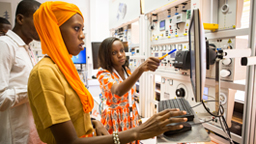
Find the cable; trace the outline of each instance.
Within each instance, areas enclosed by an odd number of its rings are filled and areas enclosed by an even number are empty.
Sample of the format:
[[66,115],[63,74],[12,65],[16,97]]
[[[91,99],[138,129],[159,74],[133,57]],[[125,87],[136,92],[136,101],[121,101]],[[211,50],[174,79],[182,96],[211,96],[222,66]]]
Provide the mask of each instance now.
[[210,120],[198,123],[191,124],[191,126],[196,125],[197,125],[210,122],[211,121],[216,118],[212,118],[214,119],[210,119]]
[[[230,131],[229,129],[225,119],[223,115],[224,115],[224,109],[222,105],[220,103],[219,106],[219,112],[216,114],[218,114],[220,111],[221,115],[217,115],[214,114],[209,111],[205,105],[204,101],[202,101],[202,103],[206,111],[211,115],[219,118],[219,121],[222,128],[225,133],[226,133],[231,144],[233,144],[233,139],[232,141]],[[222,119],[224,122],[225,129],[223,126]]]
[[[207,107],[206,108],[205,102],[217,102],[217,100],[208,100],[206,101],[202,100],[201,103],[200,103],[196,105],[191,107],[192,108],[194,108],[202,104],[203,104],[204,107],[207,112],[211,115],[215,117],[219,118],[219,122],[221,126],[222,129],[227,136],[227,137],[230,142],[230,144],[234,144],[233,140],[232,140],[230,131],[226,121],[223,115],[224,115],[224,109],[222,105],[220,103],[219,106],[219,112],[216,114],[220,113],[220,115],[216,115],[210,112]],[[192,125],[196,125],[209,122],[213,119],[206,121],[205,122],[192,124]]]
[[[207,100],[204,102],[217,102],[217,100]],[[193,106],[190,108],[194,108],[202,104],[203,103],[199,103],[199,104]]]
[[178,25],[178,23],[176,23],[176,27],[179,29],[180,29]]
[[225,129],[228,133],[229,137],[231,137],[230,131],[226,122],[225,118],[223,116],[221,117],[224,122],[224,126],[227,128]]
[[[222,120],[223,120],[223,122],[225,127],[225,129],[223,129],[226,134],[227,134],[230,141],[230,143],[233,143],[232,139],[231,139],[231,134],[230,134],[230,131],[229,128],[225,119],[224,116],[223,116],[219,118],[222,128],[223,128]],[[223,119],[221,120],[221,119]]]
[[[201,101],[206,111],[211,115],[215,117],[222,117],[224,113],[224,109],[222,105],[220,103],[219,106],[219,110],[221,114],[222,115],[216,115],[210,112],[206,106],[205,105],[204,101]],[[220,109],[221,107],[222,111],[221,113]]]
[[[219,117],[219,121],[222,128],[224,132],[227,136],[228,140],[229,138],[230,144],[234,144],[234,143],[231,137],[230,131],[227,125],[224,117]],[[226,129],[223,127],[223,125],[222,121],[223,119]],[[221,119],[222,119],[222,120],[221,121]]]
[[[205,105],[204,100],[202,101],[200,101],[202,102],[196,105],[191,107],[192,108],[196,107],[202,104],[203,104],[204,107],[207,112],[211,115],[215,117],[222,117],[224,113],[224,109],[222,105],[220,103],[219,107],[219,111],[221,107],[222,110],[221,115],[216,115],[210,112],[206,106]],[[217,102],[217,100],[216,100],[209,100],[205,101],[206,102],[214,102],[212,101]]]
[[214,44],[209,44],[209,46],[211,46],[215,48],[216,48],[216,45]]
[[226,131],[224,127],[223,126],[221,119],[221,117],[219,117],[219,122],[221,126],[222,129],[228,138],[229,140],[229,136]]

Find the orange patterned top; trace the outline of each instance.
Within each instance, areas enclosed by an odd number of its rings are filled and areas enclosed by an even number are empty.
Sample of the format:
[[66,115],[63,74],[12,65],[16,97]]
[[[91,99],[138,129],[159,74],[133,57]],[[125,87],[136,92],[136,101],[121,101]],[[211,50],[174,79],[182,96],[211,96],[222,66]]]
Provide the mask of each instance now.
[[[128,95],[129,97],[129,92],[122,96],[121,97],[117,95],[111,93],[111,89],[112,85],[116,83],[118,84],[122,82],[122,81],[115,72],[111,73],[108,70],[100,68],[97,74],[97,78],[100,84],[100,89],[101,87],[103,97],[106,101],[107,108],[103,110],[101,117],[101,121],[110,134],[117,130],[118,131],[124,131],[133,127],[135,127],[139,125],[138,121],[139,117],[135,102],[134,103],[134,99],[132,96],[132,117],[130,118],[129,106],[129,102]],[[133,97],[133,95],[135,91],[135,87],[134,85],[131,89],[131,94]],[[130,69],[126,68],[127,74],[131,75]],[[135,144],[135,142],[132,143]]]

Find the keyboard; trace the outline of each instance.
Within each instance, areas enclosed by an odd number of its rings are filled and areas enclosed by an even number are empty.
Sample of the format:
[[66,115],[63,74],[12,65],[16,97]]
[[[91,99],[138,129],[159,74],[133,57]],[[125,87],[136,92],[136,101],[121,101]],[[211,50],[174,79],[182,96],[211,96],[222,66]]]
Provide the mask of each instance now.
[[176,99],[172,99],[168,100],[160,101],[158,105],[158,112],[160,112],[166,109],[178,108],[182,111],[186,111],[187,113],[186,115],[178,116],[176,117],[183,117],[188,119],[188,121],[193,121],[194,117],[194,112],[191,107],[187,100],[186,100],[183,98],[178,98]]

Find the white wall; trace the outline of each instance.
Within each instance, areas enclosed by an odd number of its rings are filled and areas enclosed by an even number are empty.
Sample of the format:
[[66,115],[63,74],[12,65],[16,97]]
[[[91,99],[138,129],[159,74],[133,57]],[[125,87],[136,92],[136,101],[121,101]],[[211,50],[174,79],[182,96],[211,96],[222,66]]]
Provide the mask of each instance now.
[[[109,25],[109,0],[90,0],[90,16],[91,34],[91,41],[94,42],[101,42],[106,38],[110,36]],[[90,78],[93,74],[95,76],[98,70],[96,69],[95,69],[91,71],[91,75],[87,74]],[[88,64],[88,69],[93,69],[93,65],[92,64]]]
[[91,33],[91,41],[94,42],[100,42],[104,40],[105,38],[110,36],[109,27],[109,1],[107,0],[90,0],[90,15]]

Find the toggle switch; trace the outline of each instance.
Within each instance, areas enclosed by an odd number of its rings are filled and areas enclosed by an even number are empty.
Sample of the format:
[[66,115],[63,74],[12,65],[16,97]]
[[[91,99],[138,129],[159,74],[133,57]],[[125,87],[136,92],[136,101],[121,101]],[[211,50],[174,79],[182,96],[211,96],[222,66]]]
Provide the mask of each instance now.
[[222,69],[220,72],[220,76],[224,78],[230,76],[231,75],[231,71],[226,69]]
[[227,58],[223,60],[222,59],[222,64],[226,66],[230,65],[232,63],[232,59],[231,58]]

